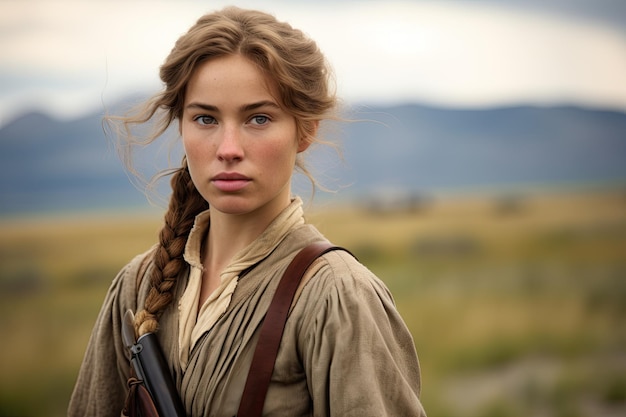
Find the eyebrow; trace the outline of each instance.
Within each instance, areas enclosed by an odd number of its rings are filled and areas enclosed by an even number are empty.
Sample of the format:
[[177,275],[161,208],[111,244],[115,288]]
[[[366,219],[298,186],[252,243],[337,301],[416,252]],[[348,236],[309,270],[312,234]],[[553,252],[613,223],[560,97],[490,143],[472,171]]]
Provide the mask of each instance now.
[[[238,109],[242,112],[246,112],[255,110],[264,107],[272,107],[277,109],[281,108],[275,102],[268,100],[262,101],[244,105]],[[192,102],[186,106],[187,109],[194,108],[198,108],[206,111],[219,112],[219,108],[216,106],[208,104],[197,102]]]

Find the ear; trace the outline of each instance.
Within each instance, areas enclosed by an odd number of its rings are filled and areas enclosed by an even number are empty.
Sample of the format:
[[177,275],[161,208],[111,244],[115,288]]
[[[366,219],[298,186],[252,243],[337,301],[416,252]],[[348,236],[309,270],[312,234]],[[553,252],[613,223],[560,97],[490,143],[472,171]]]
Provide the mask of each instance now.
[[319,127],[319,120],[307,122],[306,136],[299,139],[297,152],[299,153],[305,151],[313,142],[317,134]]

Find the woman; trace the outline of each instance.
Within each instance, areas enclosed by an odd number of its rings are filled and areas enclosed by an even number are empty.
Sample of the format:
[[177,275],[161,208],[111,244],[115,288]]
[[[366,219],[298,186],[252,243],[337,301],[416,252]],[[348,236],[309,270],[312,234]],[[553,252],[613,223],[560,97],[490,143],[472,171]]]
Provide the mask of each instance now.
[[[178,41],[160,71],[165,90],[148,103],[144,115],[126,120],[127,126],[163,116],[157,136],[174,123],[178,125],[185,154],[182,165],[173,176],[170,204],[156,248],[132,260],[113,281],[90,340],[69,408],[69,415],[119,416],[126,395],[130,356],[122,340],[122,316],[126,310],[136,311],[136,333],[156,332],[188,416],[234,416],[237,411],[261,324],[277,284],[288,263],[308,243],[326,240],[314,227],[304,222],[301,199],[290,196],[291,175],[295,167],[301,167],[300,155],[314,142],[320,121],[332,117],[336,100],[329,88],[329,73],[324,58],[315,43],[287,24],[259,12],[230,8],[204,16]],[[319,257],[306,274],[286,324],[264,407],[265,416],[415,416],[424,414],[419,398],[420,374],[413,341],[384,284],[346,252],[335,251]]]

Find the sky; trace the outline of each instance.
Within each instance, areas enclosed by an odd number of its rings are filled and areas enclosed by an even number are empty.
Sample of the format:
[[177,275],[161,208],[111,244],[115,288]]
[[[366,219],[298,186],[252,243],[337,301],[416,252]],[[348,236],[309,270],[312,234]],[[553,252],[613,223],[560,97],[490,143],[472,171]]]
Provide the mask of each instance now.
[[[387,0],[354,1],[346,0],[241,0],[235,5],[267,11],[301,29],[316,41],[334,68],[339,96],[349,103],[379,104],[418,103],[439,106],[469,108],[522,104],[541,105],[569,104],[626,111],[626,2],[622,0],[426,0],[401,1]],[[111,106],[130,95],[155,93],[160,87],[157,70],[177,39],[203,14],[233,3],[226,1],[163,0],[0,0],[0,126],[27,111],[42,111],[59,118],[70,119]]]

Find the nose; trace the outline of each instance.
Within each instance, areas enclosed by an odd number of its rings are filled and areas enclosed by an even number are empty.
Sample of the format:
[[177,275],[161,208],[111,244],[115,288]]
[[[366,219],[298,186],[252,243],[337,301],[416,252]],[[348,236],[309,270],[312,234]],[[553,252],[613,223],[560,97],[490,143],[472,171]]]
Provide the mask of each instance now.
[[244,154],[239,130],[235,127],[231,126],[226,126],[223,130],[217,149],[217,156],[218,160],[226,162],[233,162],[243,159]]

